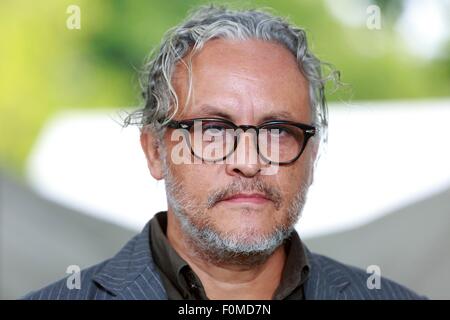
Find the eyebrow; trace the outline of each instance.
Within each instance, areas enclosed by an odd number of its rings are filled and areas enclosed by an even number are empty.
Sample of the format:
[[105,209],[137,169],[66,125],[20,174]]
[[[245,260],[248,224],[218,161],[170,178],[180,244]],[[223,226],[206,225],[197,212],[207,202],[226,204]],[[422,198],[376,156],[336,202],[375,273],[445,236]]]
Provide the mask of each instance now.
[[275,112],[270,112],[267,114],[262,118],[262,122],[268,121],[271,120],[288,120],[293,121],[294,119],[293,115],[291,113],[284,111],[273,111]]
[[218,107],[211,105],[205,105],[207,104],[200,106],[200,113],[201,113],[208,116],[216,116],[224,118],[230,120],[232,120],[233,117],[227,112]]
[[[226,111],[216,106],[210,105],[205,104],[205,105],[200,106],[199,111],[202,115],[211,116],[215,116],[227,119],[228,120],[233,120],[233,116]],[[293,120],[292,114],[286,111],[274,111],[266,114],[262,116],[260,123],[262,123],[271,120]]]

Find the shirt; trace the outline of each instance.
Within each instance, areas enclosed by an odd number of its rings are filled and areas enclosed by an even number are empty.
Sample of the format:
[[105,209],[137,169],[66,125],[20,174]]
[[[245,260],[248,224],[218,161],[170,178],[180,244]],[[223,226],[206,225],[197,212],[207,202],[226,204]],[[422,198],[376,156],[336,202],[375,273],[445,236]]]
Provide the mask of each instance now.
[[[166,237],[167,221],[167,212],[163,211],[156,214],[150,222],[151,233],[150,242],[154,261],[169,299],[174,300],[188,299],[191,300],[204,300],[208,299],[203,286],[200,280],[185,260],[184,261],[173,248]],[[273,300],[300,300],[304,299],[303,285],[309,274],[310,267],[308,261],[302,242],[297,232],[295,230],[285,242],[286,260],[280,283],[273,296]]]

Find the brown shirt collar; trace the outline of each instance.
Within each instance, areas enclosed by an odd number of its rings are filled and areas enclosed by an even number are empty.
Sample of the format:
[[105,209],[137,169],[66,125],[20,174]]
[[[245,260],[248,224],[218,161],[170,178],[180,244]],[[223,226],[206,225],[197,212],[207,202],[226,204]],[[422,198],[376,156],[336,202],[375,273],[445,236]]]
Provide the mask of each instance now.
[[[167,220],[167,212],[159,212],[151,219],[150,224],[151,231],[150,242],[153,258],[160,274],[169,299],[207,299],[205,292],[200,280],[187,263],[178,254],[171,246],[166,236]],[[295,230],[286,242],[285,246],[287,258],[280,283],[274,295],[273,299],[277,300],[290,299],[304,299],[303,285],[308,276],[310,267],[302,242],[297,232]]]

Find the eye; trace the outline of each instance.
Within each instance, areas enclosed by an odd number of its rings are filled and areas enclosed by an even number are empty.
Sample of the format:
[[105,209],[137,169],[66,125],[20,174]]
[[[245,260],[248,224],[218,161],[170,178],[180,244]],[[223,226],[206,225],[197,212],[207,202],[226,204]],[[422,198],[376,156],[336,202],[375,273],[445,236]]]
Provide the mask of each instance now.
[[220,141],[224,140],[226,136],[230,134],[232,135],[231,131],[233,131],[233,129],[229,124],[218,121],[204,121],[202,124],[202,130],[203,140],[206,141]]
[[212,132],[219,132],[226,129],[230,127],[229,125],[220,121],[196,119],[193,124],[190,127],[195,130],[201,130],[203,134],[204,133],[209,131]]
[[268,128],[267,129],[270,135],[275,136],[279,136],[290,135],[292,134],[292,130],[290,128],[283,126],[272,126]]
[[276,124],[272,125],[268,125],[268,126],[263,128],[267,133],[267,137],[274,138],[272,139],[277,139],[281,142],[283,142],[291,140],[302,141],[303,139],[303,131],[299,128],[298,127],[287,124]]
[[218,133],[224,131],[230,127],[224,124],[225,123],[215,122],[204,122],[202,125],[202,129],[204,133]]

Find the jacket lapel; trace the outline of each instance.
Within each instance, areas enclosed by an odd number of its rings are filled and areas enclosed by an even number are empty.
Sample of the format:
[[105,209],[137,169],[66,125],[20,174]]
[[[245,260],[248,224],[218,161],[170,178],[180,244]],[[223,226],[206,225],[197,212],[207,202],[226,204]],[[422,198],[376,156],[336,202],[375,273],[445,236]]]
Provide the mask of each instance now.
[[344,289],[350,284],[350,280],[346,273],[331,264],[321,256],[313,253],[305,246],[305,250],[311,267],[309,276],[304,285],[305,297],[306,300],[332,300],[345,299],[347,298],[344,293]]
[[156,269],[151,253],[149,239],[149,223],[147,223],[142,232],[129,241],[116,255],[106,263],[104,267],[98,271],[92,279],[112,294],[119,298],[128,299],[168,299],[159,275]]

